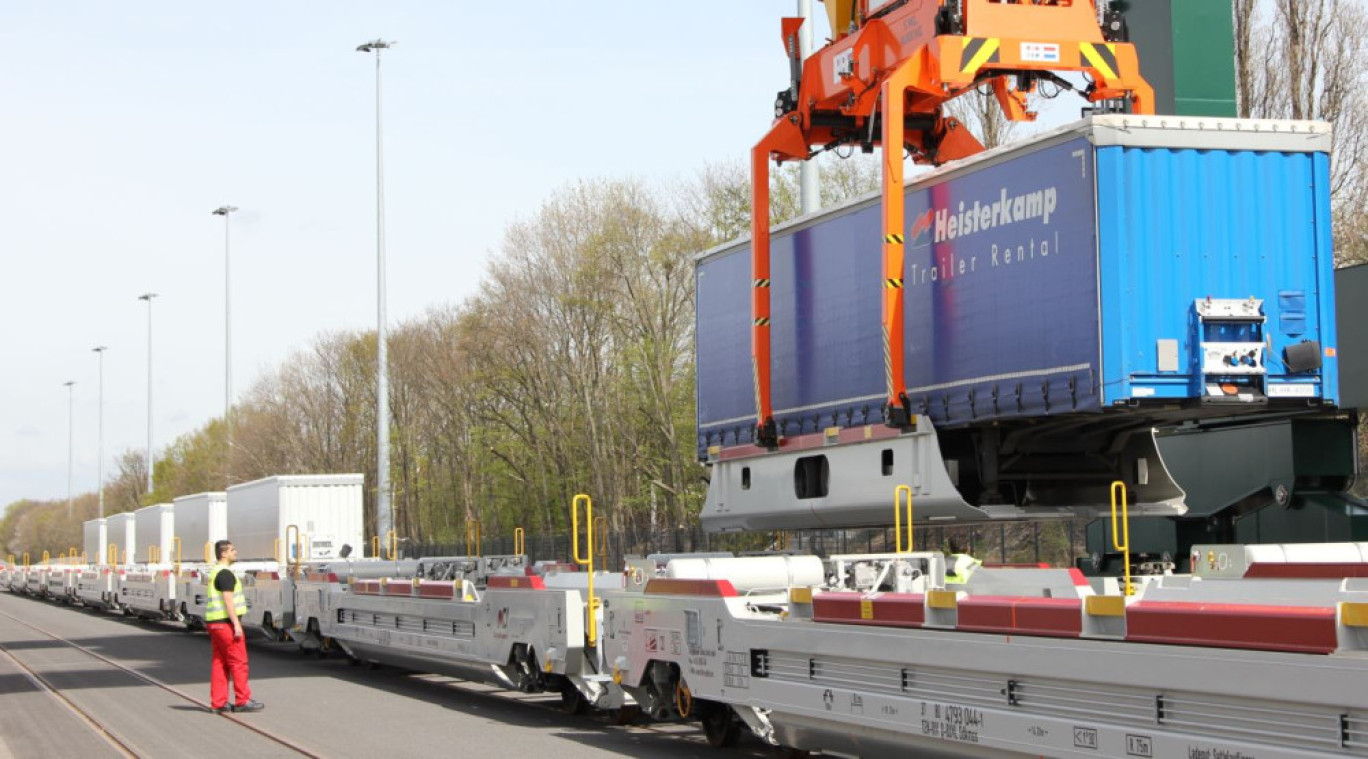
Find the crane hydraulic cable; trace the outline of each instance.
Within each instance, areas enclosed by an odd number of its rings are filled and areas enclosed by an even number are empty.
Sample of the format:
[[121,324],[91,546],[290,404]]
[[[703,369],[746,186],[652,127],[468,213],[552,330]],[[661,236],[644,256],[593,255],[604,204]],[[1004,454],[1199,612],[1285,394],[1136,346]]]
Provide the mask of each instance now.
[[904,150],[918,163],[937,165],[981,152],[984,148],[962,124],[942,112],[946,101],[987,84],[1009,120],[1034,120],[1025,98],[1042,82],[1072,89],[1055,71],[1083,72],[1092,81],[1080,94],[1092,103],[1107,102],[1136,114],[1153,114],[1153,90],[1141,76],[1135,48],[1126,41],[1126,28],[1120,13],[1110,8],[1099,17],[1095,0],[824,0],[833,38],[804,61],[799,58],[798,34],[803,18],[782,18],[782,38],[790,64],[791,83],[775,100],[776,121],[752,151],[752,356],[757,412],[756,445],[776,449],[780,434],[773,417],[771,377],[771,306],[769,161],[808,160],[820,152],[843,145],[882,149],[882,325],[886,378],[885,422],[894,427],[911,426],[914,419],[906,394],[903,334]]

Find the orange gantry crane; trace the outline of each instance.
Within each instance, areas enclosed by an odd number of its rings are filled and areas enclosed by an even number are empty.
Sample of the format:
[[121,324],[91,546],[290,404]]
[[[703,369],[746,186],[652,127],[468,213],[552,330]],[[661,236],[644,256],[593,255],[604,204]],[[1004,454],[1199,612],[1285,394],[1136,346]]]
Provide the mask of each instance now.
[[983,85],[990,86],[1007,119],[1033,120],[1026,99],[1041,81],[1072,90],[1074,86],[1053,72],[1084,72],[1090,83],[1079,93],[1091,102],[1110,101],[1114,108],[1140,114],[1153,114],[1153,91],[1141,76],[1134,46],[1127,44],[1124,19],[1110,8],[1100,15],[1093,0],[823,0],[834,38],[804,61],[799,56],[798,35],[803,18],[783,18],[782,37],[792,70],[791,86],[777,96],[775,123],[752,151],[752,350],[757,410],[756,444],[773,449],[779,444],[771,397],[769,161],[808,160],[820,152],[840,146],[858,146],[867,152],[882,147],[883,279],[882,316],[887,396],[885,417],[889,425],[906,426],[913,420],[905,391],[903,334],[904,150],[918,163],[939,164],[979,153],[984,147],[958,122],[942,112],[947,101]]

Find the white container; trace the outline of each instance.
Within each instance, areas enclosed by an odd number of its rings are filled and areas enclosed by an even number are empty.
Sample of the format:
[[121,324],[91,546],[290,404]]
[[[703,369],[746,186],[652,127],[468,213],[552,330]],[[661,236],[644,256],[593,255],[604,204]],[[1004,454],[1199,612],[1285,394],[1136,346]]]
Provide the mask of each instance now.
[[157,504],[134,511],[137,561],[167,563],[175,561],[174,546],[174,521],[172,504]]
[[107,565],[107,547],[109,542],[106,517],[86,521],[83,526],[84,539],[83,544],[86,561],[94,565]]
[[227,538],[226,494],[222,492],[206,492],[173,499],[175,535],[181,539],[183,561],[194,562],[203,559],[210,564],[214,562],[212,547],[213,543]]
[[[300,558],[320,560],[337,558],[342,545],[350,545],[355,555],[363,550],[363,475],[359,474],[278,476],[233,486],[227,489],[227,537],[237,547],[239,561],[267,560],[292,561]],[[303,550],[296,551],[294,533],[287,534],[287,528],[297,526]]]
[[114,545],[118,553],[116,562],[121,565],[126,565],[136,561],[136,544],[133,512],[126,512],[106,518],[107,536],[108,543]]

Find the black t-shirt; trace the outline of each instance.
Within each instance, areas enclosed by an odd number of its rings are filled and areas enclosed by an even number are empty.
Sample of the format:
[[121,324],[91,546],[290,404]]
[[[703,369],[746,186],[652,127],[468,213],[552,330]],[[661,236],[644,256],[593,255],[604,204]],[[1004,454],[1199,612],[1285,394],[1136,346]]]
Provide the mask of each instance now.
[[227,592],[235,590],[236,580],[234,573],[230,570],[225,571],[220,571],[215,575],[214,584],[215,589],[221,592]]

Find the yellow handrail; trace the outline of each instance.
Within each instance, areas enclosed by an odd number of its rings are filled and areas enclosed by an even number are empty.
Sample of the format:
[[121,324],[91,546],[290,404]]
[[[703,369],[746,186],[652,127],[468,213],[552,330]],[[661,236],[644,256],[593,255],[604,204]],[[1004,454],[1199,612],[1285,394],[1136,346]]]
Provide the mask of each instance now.
[[371,554],[373,558],[380,558],[380,539],[379,535],[373,535],[371,538]]
[[182,542],[181,538],[177,536],[173,536],[173,543],[175,547],[175,571],[178,576],[180,574],[182,561]]
[[210,564],[217,563],[212,553],[213,541],[206,541],[203,548],[204,552],[205,563]]
[[[594,529],[592,499],[587,494],[576,494],[572,501],[572,557],[575,563],[587,567],[588,577],[587,589],[588,599],[588,617],[587,640],[591,647],[596,645],[597,633],[595,617],[597,602],[594,592],[593,580],[594,572]],[[586,549],[583,555],[580,550],[580,538],[579,515],[581,502],[585,505],[585,532]]]
[[27,551],[23,553],[23,563],[26,569],[31,566],[30,561],[30,555]]
[[606,517],[601,516],[594,519],[594,523],[596,531],[595,535],[598,548],[598,554],[600,566],[607,566],[608,528]]
[[282,543],[281,538],[277,537],[273,539],[273,555],[277,563],[283,563],[281,548],[282,550]]
[[525,555],[525,532],[523,528],[517,527],[514,531],[514,548],[513,553],[516,555]]
[[51,559],[50,553],[48,550],[44,550],[42,556],[42,564],[48,564]]
[[466,555],[471,556],[478,557],[482,556],[482,523],[478,518],[467,521],[466,543],[467,547]]
[[388,560],[392,561],[397,560],[397,544],[398,540],[396,531],[390,530],[387,535]]
[[[906,485],[898,485],[895,489],[895,531],[896,553],[901,554],[912,553],[914,543],[913,520],[913,501],[911,488]],[[902,502],[902,495],[906,493],[906,547],[903,540],[904,535],[901,522],[903,513]]]
[[159,561],[159,546],[147,546],[147,563],[154,563]]
[[[1124,483],[1118,480],[1112,483],[1110,492],[1111,506],[1112,541],[1115,548],[1122,553],[1124,562],[1124,573],[1125,581],[1123,594],[1127,596],[1134,595],[1135,589],[1131,582],[1131,567],[1128,524],[1127,495]],[[1121,523],[1118,529],[1118,492],[1119,498]]]
[[[292,555],[286,558],[290,559],[287,564],[292,577],[297,579],[302,548],[302,541],[298,525],[287,525],[285,533],[286,537],[286,543],[293,546],[294,550]],[[293,530],[294,539],[289,538]]]
[[106,551],[106,557],[107,561],[110,566],[118,566],[118,548],[116,543],[112,542],[108,544]]

